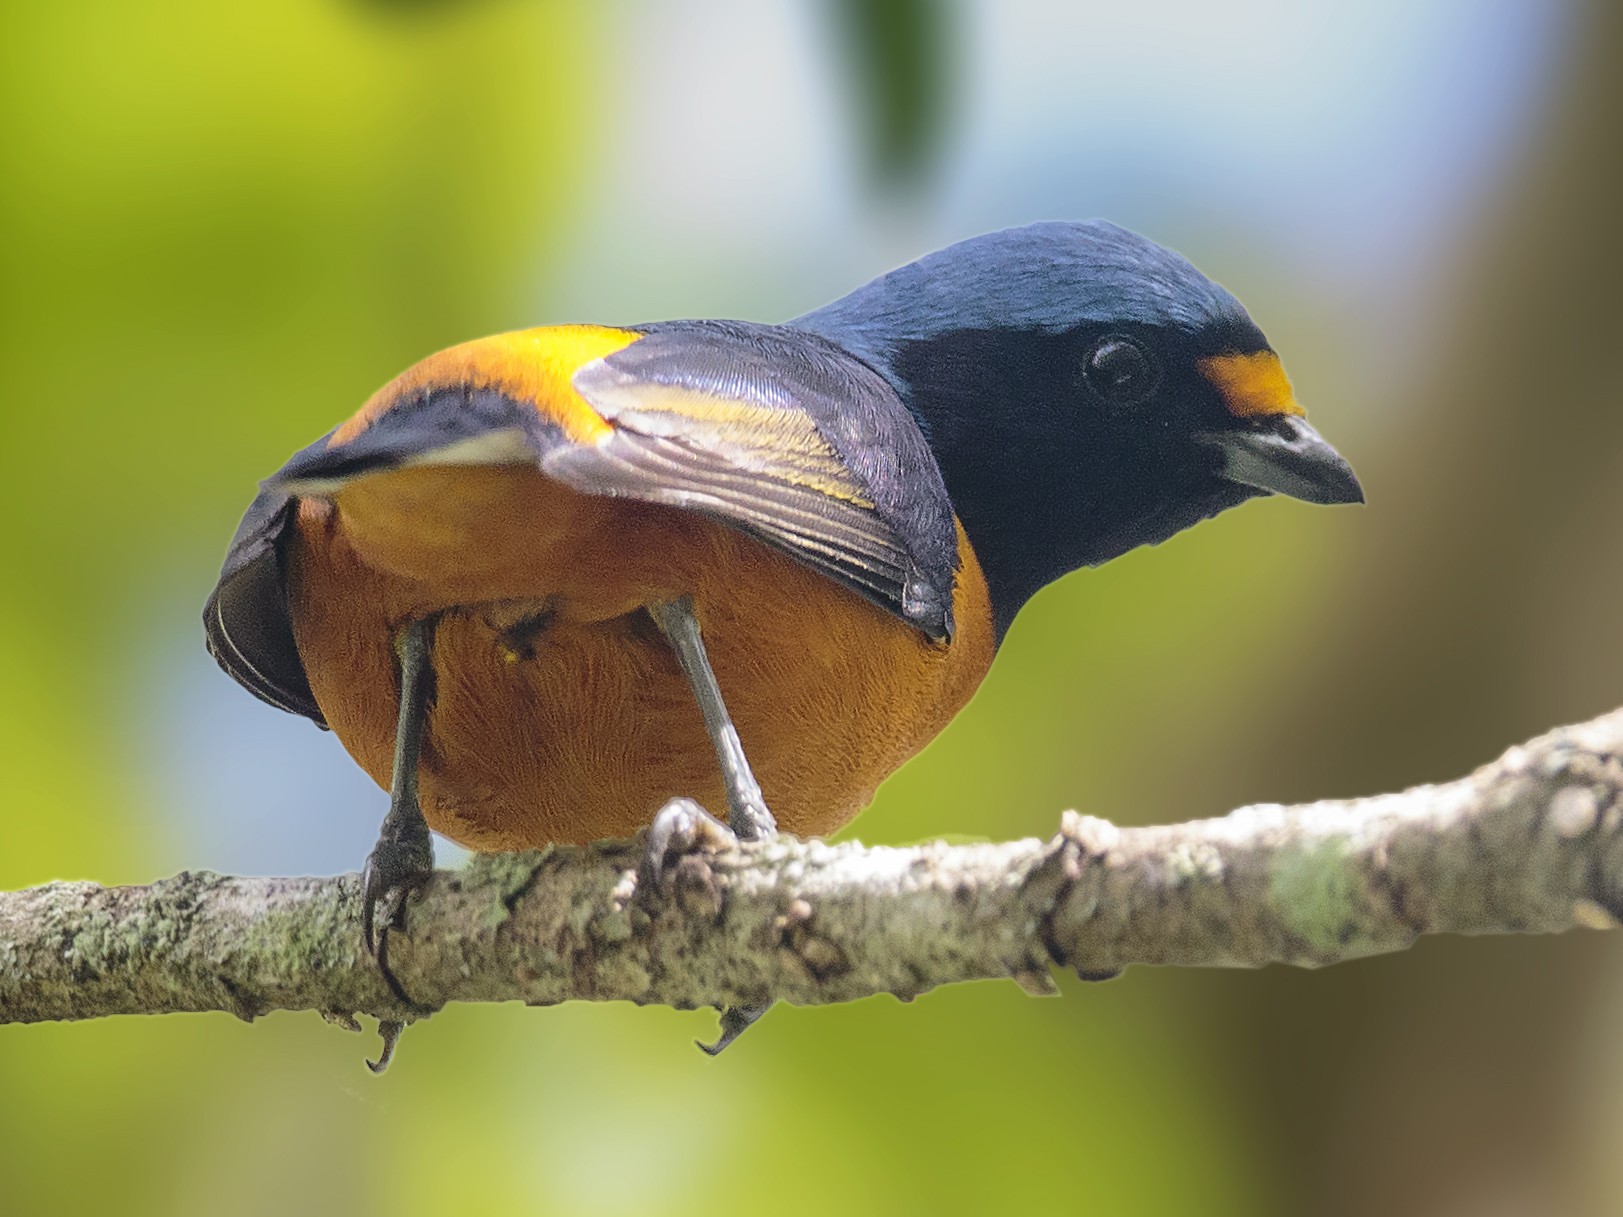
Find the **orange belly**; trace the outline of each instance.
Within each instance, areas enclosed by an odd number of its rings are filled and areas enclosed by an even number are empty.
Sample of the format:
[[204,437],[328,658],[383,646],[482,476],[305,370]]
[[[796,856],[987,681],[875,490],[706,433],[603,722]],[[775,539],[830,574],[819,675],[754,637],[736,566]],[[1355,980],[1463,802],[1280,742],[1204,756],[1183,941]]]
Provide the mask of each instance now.
[[721,690],[769,805],[785,830],[800,835],[827,834],[861,811],[881,781],[937,734],[967,701],[991,664],[994,642],[985,580],[960,527],[954,641],[940,645],[852,592],[731,528],[683,510],[578,494],[525,466],[415,468],[362,477],[327,500],[303,500],[287,548],[289,599],[297,643],[320,709],[346,749],[381,786],[389,787],[399,695],[392,639],[403,622],[443,611],[434,639],[435,690],[419,772],[424,814],[435,831],[476,850],[502,850],[630,835],[669,798],[685,794],[718,811],[726,806],[719,768],[691,691],[644,606],[690,594]]

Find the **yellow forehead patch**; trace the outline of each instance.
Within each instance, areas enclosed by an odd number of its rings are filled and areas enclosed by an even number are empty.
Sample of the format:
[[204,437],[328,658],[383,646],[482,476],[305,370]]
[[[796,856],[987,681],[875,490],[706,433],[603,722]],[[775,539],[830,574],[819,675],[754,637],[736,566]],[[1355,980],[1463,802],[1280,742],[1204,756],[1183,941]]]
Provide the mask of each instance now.
[[577,442],[591,442],[611,432],[612,427],[575,392],[571,377],[584,364],[622,349],[641,336],[637,333],[590,325],[564,325],[518,331],[467,342],[430,356],[378,390],[359,412],[335,432],[328,445],[333,448],[354,438],[400,401],[419,390],[460,385],[501,390],[517,400],[528,402]]
[[1197,365],[1202,374],[1217,388],[1230,412],[1237,417],[1246,418],[1273,415],[1301,415],[1305,413],[1296,400],[1290,383],[1277,354],[1265,350],[1251,354],[1220,355],[1199,360]]

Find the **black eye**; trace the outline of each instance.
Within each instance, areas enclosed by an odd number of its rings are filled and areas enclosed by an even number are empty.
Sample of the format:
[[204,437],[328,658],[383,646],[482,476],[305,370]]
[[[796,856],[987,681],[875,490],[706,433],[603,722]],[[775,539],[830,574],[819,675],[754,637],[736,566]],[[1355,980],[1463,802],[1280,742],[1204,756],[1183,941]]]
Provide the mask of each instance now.
[[1119,335],[1102,338],[1093,348],[1086,359],[1084,374],[1087,383],[1101,398],[1113,404],[1128,405],[1140,403],[1152,395],[1160,384],[1160,370],[1150,353],[1136,341]]

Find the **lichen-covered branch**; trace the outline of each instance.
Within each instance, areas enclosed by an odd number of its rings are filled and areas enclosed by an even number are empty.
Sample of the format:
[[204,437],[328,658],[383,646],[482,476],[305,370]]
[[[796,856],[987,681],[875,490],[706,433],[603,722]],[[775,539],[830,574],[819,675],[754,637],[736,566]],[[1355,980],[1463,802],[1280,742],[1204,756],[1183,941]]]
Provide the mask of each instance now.
[[[1623,913],[1623,710],[1528,742],[1464,780],[1369,799],[1244,808],[1220,819],[1134,829],[1068,813],[1054,840],[884,849],[787,839],[670,857],[657,881],[645,872],[639,842],[479,858],[461,871],[440,873],[411,915],[410,934],[393,936],[390,961],[405,989],[426,1010],[454,1001],[624,1000],[680,1007],[838,1002],[884,991],[907,996],[950,982],[1009,976],[1033,991],[1048,991],[1051,962],[1097,977],[1134,963],[1256,966],[1275,961],[1311,967],[1408,947],[1420,934],[1543,932],[1613,924]],[[399,1001],[360,946],[358,877],[244,879],[191,872],[144,888],[61,882],[0,896],[0,1022],[82,1019],[113,1014],[221,1010],[247,1017],[282,1008],[407,1021],[421,1012]]]

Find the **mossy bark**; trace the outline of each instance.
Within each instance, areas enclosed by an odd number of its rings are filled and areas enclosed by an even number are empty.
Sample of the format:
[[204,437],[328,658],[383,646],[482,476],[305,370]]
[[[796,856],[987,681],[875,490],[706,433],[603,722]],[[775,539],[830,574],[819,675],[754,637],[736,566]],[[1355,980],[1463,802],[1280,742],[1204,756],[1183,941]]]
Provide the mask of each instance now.
[[1408,947],[1420,934],[1547,932],[1612,925],[1623,915],[1623,710],[1534,740],[1463,780],[1369,799],[1243,808],[1221,819],[1128,830],[1068,812],[1054,840],[884,849],[787,839],[686,853],[651,879],[638,841],[480,857],[460,871],[439,873],[390,947],[390,965],[419,1008],[404,1005],[360,946],[358,877],[249,879],[191,872],[142,888],[63,882],[0,895],[0,1023],[79,1019],[116,1014],[224,1010],[248,1019],[273,1009],[317,1010],[343,1022],[356,1012],[402,1022],[454,1001],[620,1000],[677,1006],[835,1003],[885,991],[906,997],[952,981],[1011,977],[1033,992],[1053,991],[1047,968],[1057,962],[1087,977],[1110,976],[1130,964],[1318,966]]

